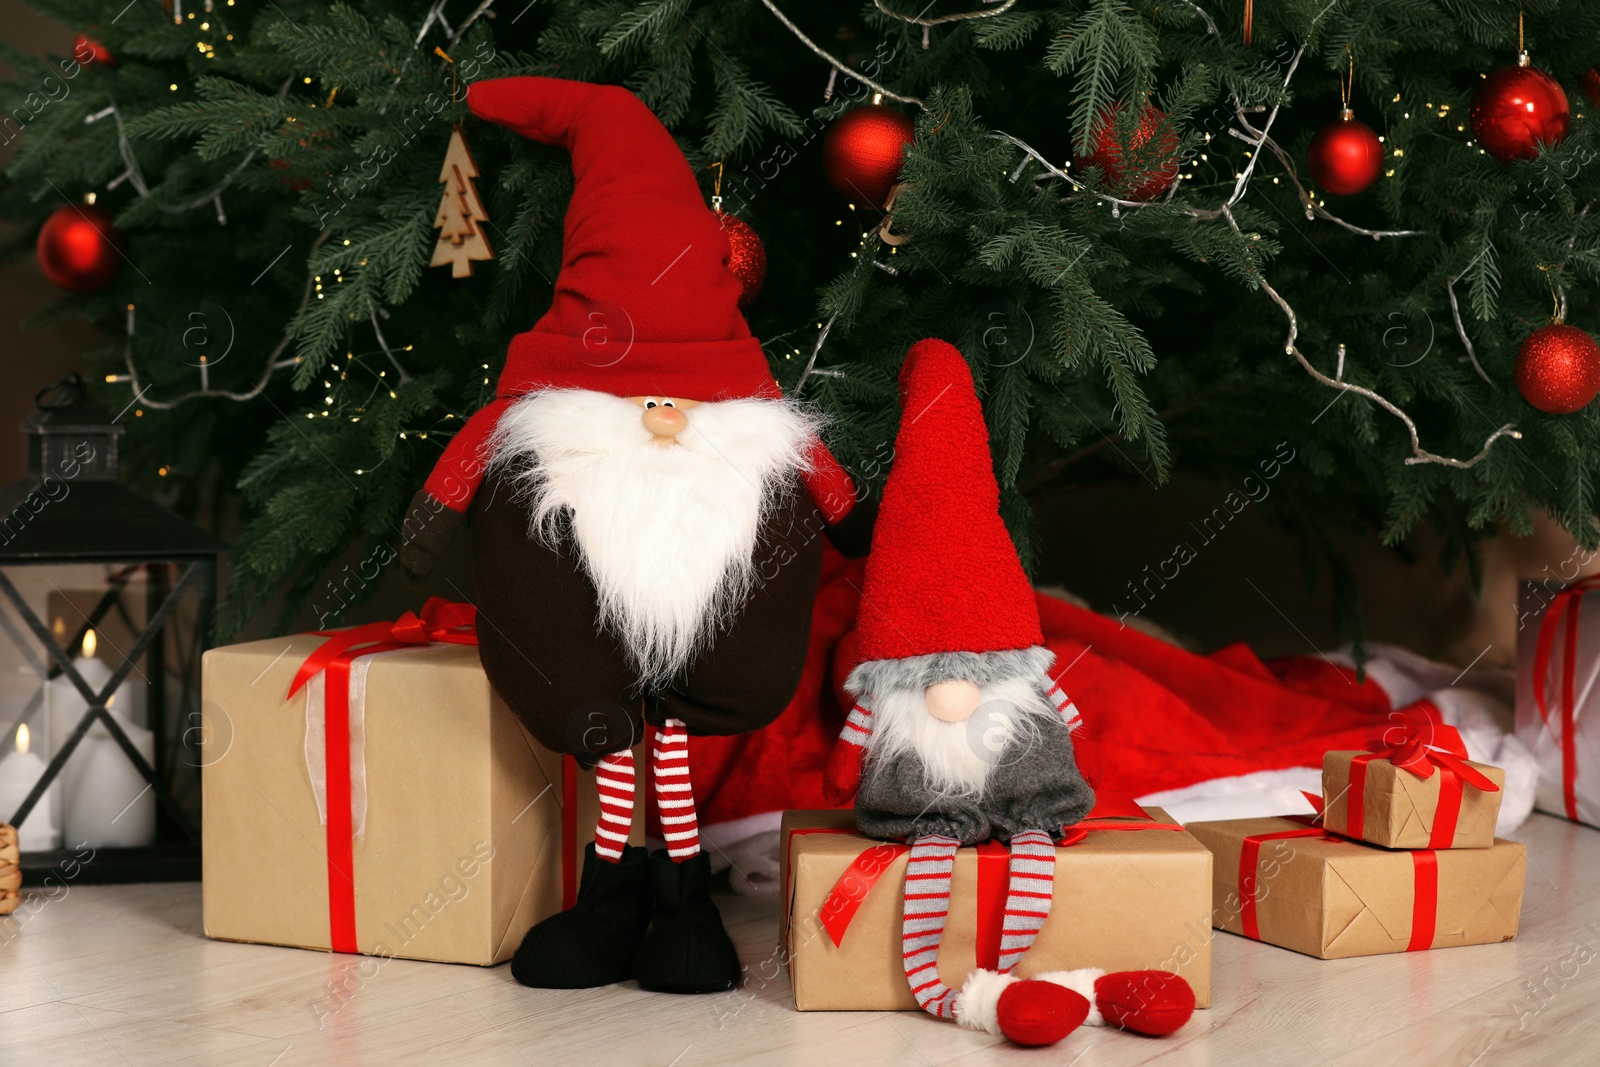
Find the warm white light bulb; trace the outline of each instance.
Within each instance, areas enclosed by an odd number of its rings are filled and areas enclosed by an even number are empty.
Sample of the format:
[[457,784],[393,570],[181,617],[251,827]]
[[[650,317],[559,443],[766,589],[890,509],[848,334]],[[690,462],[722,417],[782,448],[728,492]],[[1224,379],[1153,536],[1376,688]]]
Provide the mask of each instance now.
[[89,628],[85,634],[82,643],[82,655],[86,658],[95,658],[97,647],[97,637],[96,632],[93,628]]
[[16,750],[19,755],[24,755],[28,754],[30,747],[30,732],[26,723],[18,725],[16,737]]

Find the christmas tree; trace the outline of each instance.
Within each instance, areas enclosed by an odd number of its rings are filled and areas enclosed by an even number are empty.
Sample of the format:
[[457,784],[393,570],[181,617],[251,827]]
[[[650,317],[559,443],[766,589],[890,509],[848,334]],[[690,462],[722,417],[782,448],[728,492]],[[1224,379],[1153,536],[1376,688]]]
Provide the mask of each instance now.
[[[242,492],[251,521],[236,545],[221,627],[235,628],[278,590],[300,603],[344,552],[393,553],[404,506],[459,420],[489,399],[506,342],[549,304],[571,179],[566,156],[467,117],[459,86],[483,78],[536,73],[628,85],[660,115],[730,213],[753,227],[768,251],[769,279],[747,313],[784,389],[830,414],[832,450],[871,483],[887,473],[899,363],[912,340],[940,335],[964,350],[984,401],[1009,527],[1030,557],[1030,498],[1110,476],[1163,480],[1176,468],[1235,481],[1288,454],[1314,476],[1280,482],[1263,506],[1302,540],[1309,561],[1344,576],[1329,535],[1350,529],[1394,543],[1424,525],[1439,532],[1454,566],[1499,525],[1522,531],[1542,509],[1591,545],[1600,425],[1587,403],[1600,383],[1584,333],[1535,334],[1555,317],[1583,331],[1600,326],[1600,167],[1593,109],[1600,97],[1600,7],[1589,0],[1177,0],[876,0],[871,4],[663,0],[275,0],[39,0],[33,5],[83,34],[76,56],[49,62],[7,52],[3,137],[19,142],[0,206],[32,236],[52,213],[89,195],[115,219],[126,261],[112,283],[45,312],[89,316],[118,339],[98,358],[113,411],[134,401],[130,476],[163,483],[191,511]],[[896,187],[841,196],[827,181],[885,146],[825,136],[844,114],[878,103],[915,125]],[[440,178],[457,123],[472,143],[486,202]],[[429,263],[462,265],[480,226],[497,258],[464,279]],[[1358,590],[1344,589],[1346,623],[1359,626]]]

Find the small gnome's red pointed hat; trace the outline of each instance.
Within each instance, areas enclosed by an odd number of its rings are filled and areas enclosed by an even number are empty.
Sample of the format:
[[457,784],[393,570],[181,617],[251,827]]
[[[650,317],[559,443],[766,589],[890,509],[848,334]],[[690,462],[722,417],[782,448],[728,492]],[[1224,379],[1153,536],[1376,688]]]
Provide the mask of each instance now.
[[565,147],[571,154],[576,186],[565,219],[563,261],[550,308],[529,331],[513,338],[497,391],[504,398],[543,388],[582,388],[621,396],[665,395],[704,400],[780,395],[763,353],[737,306],[742,286],[727,268],[730,247],[715,214],[707,207],[688,163],[668,131],[633,93],[621,87],[538,77],[510,77],[473,83],[466,97],[471,113],[541,143]]
[[958,350],[943,340],[927,339],[912,346],[900,375],[902,415],[892,468],[883,495],[866,570],[858,624],[859,656],[862,661],[893,660],[941,653],[1021,650],[1044,644],[1034,594],[999,513],[999,496],[983,415],[968,365]]

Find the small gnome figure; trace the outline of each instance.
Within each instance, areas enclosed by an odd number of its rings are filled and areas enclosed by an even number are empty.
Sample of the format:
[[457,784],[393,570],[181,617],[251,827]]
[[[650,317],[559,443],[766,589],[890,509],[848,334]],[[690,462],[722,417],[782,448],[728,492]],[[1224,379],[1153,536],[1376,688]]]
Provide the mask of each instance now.
[[[861,661],[845,682],[855,702],[826,771],[825,785],[832,803],[854,800],[858,830],[869,837],[910,842],[903,915],[904,972],[916,1000],[928,1013],[1026,1045],[1052,1044],[1083,1023],[1107,1023],[1149,1034],[1171,1033],[1186,1021],[1194,1006],[1193,992],[1181,977],[1160,971],[1106,973],[1091,969],[1037,974],[1025,980],[1012,973],[1050,916],[1057,839],[1089,813],[1095,797],[1076,766],[1071,733],[1080,723],[1078,712],[1049,674],[1054,656],[1044,645],[1035,597],[1002,521],[985,424],[968,365],[955,347],[937,339],[913,345],[900,376],[902,419],[866,571],[857,632]],[[994,838],[1010,844],[1009,877],[998,970],[976,969],[954,990],[942,982],[937,965],[957,849]]]
[[[813,418],[782,395],[739,309],[740,283],[728,270],[729,242],[673,137],[634,94],[618,86],[515,76],[474,83],[466,94],[473,115],[570,152],[576,185],[565,217],[563,260],[549,311],[512,341],[494,400],[471,417],[448,445],[407,515],[400,560],[414,581],[430,572],[471,516],[481,662],[496,690],[539,743],[597,769],[601,815],[573,907],[532,927],[513,958],[512,974],[530,987],[583,988],[635,978],[646,989],[689,994],[727,990],[740,981],[741,963],[709,893],[710,864],[702,851],[688,757],[688,734],[739,734],[771,723],[788,704],[804,667],[824,534],[848,555],[865,552],[874,509],[819,439]],[[632,745],[648,731],[653,790],[666,847],[653,852],[627,844],[637,790]]]

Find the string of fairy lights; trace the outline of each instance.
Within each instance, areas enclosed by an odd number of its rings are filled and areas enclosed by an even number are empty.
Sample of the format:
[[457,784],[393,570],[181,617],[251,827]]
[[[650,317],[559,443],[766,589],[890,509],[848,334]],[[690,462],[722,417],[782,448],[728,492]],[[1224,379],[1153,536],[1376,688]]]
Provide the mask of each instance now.
[[[1303,184],[1288,154],[1270,134],[1305,51],[1303,44],[1290,58],[1277,103],[1269,108],[1248,106],[1233,97],[1233,123],[1226,135],[1247,145],[1230,194],[1215,208],[1181,205],[1184,215],[1199,220],[1222,220],[1248,240],[1260,240],[1260,234],[1241,231],[1232,209],[1246,196],[1264,153],[1275,157],[1284,173],[1270,178],[1275,185],[1287,177],[1309,221],[1321,220],[1374,240],[1426,237],[1424,230],[1373,230],[1353,224],[1330,211],[1325,200]],[[1339,344],[1334,374],[1324,373],[1298,348],[1299,320],[1290,302],[1262,275],[1258,282],[1286,317],[1287,331],[1283,349],[1308,375],[1326,387],[1363,396],[1400,421],[1409,432],[1411,453],[1404,462],[1469,468],[1484,460],[1500,437],[1521,438],[1514,423],[1502,426],[1487,435],[1479,452],[1465,460],[1444,456],[1423,448],[1415,423],[1405,410],[1377,392],[1344,379],[1348,348]],[[138,309],[127,305],[125,352],[126,373],[106,376],[108,381],[129,384],[138,405],[166,410],[193,399],[206,398],[247,401],[262,395],[275,372],[298,365],[300,357],[284,355],[293,338],[287,332],[269,353],[256,380],[247,388],[229,391],[211,383],[211,366],[203,356],[196,362],[199,387],[169,398],[150,398],[132,357]],[[1089,187],[1069,174],[1070,163],[1059,167],[1022,139],[1000,130],[993,135],[1023,154],[1009,178],[1014,183],[1035,167],[1034,184],[1056,182],[1108,205],[1113,214],[1171,204],[1183,181],[1196,179],[1199,166],[1212,163],[1204,149],[1158,199],[1140,201],[1116,197]],[[926,109],[922,99],[897,92],[842,62],[807,36],[772,0],[760,2],[802,45],[829,64],[828,98],[839,73],[860,82],[884,98]],[[383,353],[393,370],[374,371],[373,397],[383,388],[394,398],[392,384],[409,378],[381,327],[389,313],[374,303],[368,316],[379,348],[370,353],[347,352],[343,367],[331,365],[343,383],[363,355]],[[925,49],[932,29],[940,25],[994,17],[1012,9],[1016,0],[985,0],[983,9],[931,17],[899,11],[885,0],[874,0],[877,9],[890,18],[921,27]],[[89,124],[111,118],[117,126],[118,148],[127,169],[106,187],[129,183],[142,198],[151,196],[124,129],[122,116],[114,103],[84,120]],[[157,205],[165,212],[180,213],[211,205],[221,226],[227,223],[221,196],[258,153],[254,149],[211,188],[177,203]],[[449,0],[435,0],[415,38],[418,46],[435,26],[454,44],[470,26],[489,11],[495,0],[481,0],[453,30],[444,11]],[[817,334],[794,391],[798,393],[812,376],[841,376],[840,370],[816,366],[838,314],[816,324]],[[196,42],[206,59],[214,58],[216,35],[232,41],[213,0],[204,0],[197,26],[213,37]],[[1460,313],[1455,288],[1461,274],[1448,278],[1447,293],[1456,331],[1475,373],[1488,382]],[[330,278],[309,274],[293,322],[314,299],[324,298],[324,286],[344,283],[340,271]],[[862,234],[862,248],[850,255],[858,258],[874,236],[892,247],[904,239],[892,234],[888,215],[879,226]],[[1426,103],[1425,112],[1464,131],[1447,104]],[[1194,0],[1179,0],[1201,17],[1209,35],[1222,36],[1212,16]],[[168,0],[174,24],[196,21],[196,11],[185,12],[182,0]],[[330,417],[335,404],[331,377],[323,410],[306,413],[306,418]],[[1565,307],[1565,294],[1552,274],[1551,285],[1558,307]],[[332,235],[327,228],[313,241],[308,258]],[[895,276],[897,269],[871,255],[873,266]],[[428,439],[428,431],[401,431],[400,438]],[[1392,147],[1392,158],[1403,158],[1403,148]],[[1249,116],[1266,112],[1258,127]],[[1203,136],[1208,148],[1214,138],[1208,132]],[[785,359],[802,354],[797,347]],[[291,87],[292,79],[280,91],[281,96]],[[236,0],[222,0],[227,8]]]

